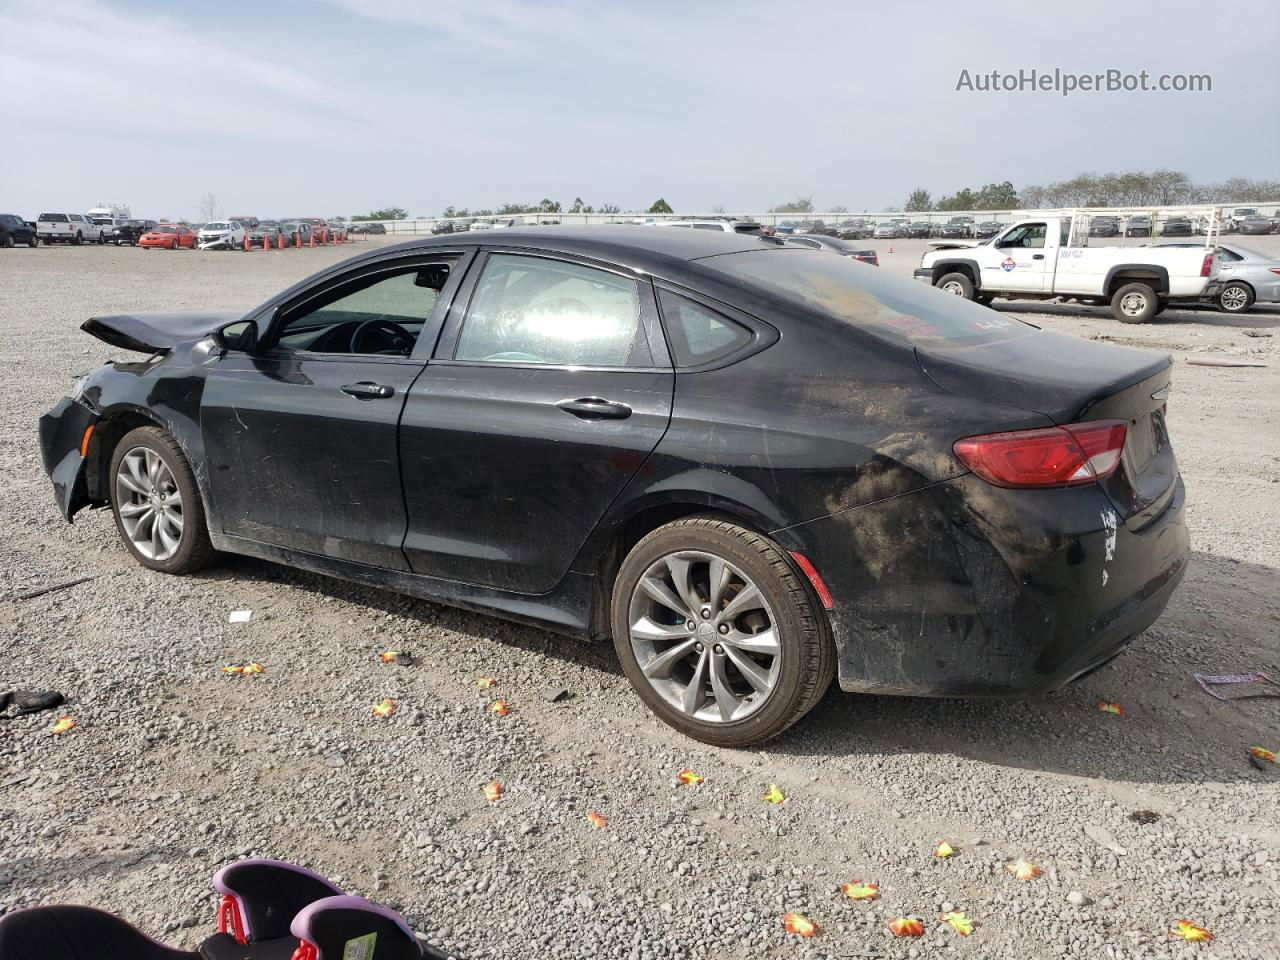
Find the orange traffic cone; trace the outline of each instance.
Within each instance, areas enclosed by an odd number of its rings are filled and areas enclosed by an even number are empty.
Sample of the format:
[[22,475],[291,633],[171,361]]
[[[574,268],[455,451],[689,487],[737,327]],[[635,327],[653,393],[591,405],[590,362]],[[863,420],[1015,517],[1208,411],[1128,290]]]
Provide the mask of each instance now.
[[309,242],[309,247],[315,247],[315,232],[314,227],[310,233]]
[[887,251],[889,254],[893,254],[894,250],[893,243],[891,242]]
[[252,247],[249,234],[247,230],[244,236],[244,240],[243,249],[247,252],[251,251]]

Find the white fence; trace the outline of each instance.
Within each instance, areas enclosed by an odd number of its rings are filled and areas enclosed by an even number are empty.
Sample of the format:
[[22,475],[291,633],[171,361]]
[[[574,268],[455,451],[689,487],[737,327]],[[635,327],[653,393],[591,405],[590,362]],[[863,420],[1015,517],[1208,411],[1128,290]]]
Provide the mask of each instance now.
[[[972,217],[974,223],[992,222],[1006,224],[1033,217],[1074,212],[1069,210],[1019,209],[994,211],[932,211],[928,212],[868,211],[815,212],[802,214],[766,213],[686,213],[663,215],[640,213],[575,213],[519,214],[506,217],[480,217],[483,221],[514,220],[517,225],[555,222],[561,224],[630,224],[674,219],[732,217],[753,219],[763,224],[776,225],[785,221],[821,220],[829,225],[850,219],[860,219],[877,223],[898,218],[939,226],[957,216]],[[1090,208],[1090,216],[1117,216],[1124,222],[1131,216],[1149,216],[1158,224],[1173,216],[1194,217],[1203,213],[1206,205],[1184,205],[1180,206],[1134,206],[1122,208]],[[444,218],[424,218],[381,222],[389,234],[429,234]],[[1280,216],[1280,199],[1266,202],[1229,204],[1217,206],[1224,220],[1229,220],[1237,209],[1252,209],[1265,216]]]

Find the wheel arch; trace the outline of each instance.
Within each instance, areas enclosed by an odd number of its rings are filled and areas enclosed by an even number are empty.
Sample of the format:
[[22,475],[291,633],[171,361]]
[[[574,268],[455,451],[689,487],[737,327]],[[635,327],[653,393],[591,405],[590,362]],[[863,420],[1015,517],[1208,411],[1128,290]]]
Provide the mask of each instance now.
[[968,275],[976,290],[981,288],[981,273],[977,260],[962,258],[946,258],[934,262],[931,266],[931,283],[935,285],[942,276],[948,273],[959,272]]
[[1121,285],[1132,282],[1157,281],[1152,286],[1157,294],[1168,294],[1170,288],[1168,270],[1162,266],[1146,263],[1116,264],[1110,268],[1106,276],[1103,287],[1105,296],[1111,297]]
[[139,427],[152,426],[167,429],[166,425],[151,411],[131,405],[122,405],[105,411],[95,426],[87,452],[85,468],[86,491],[92,503],[104,503],[110,499],[110,466],[116,447],[126,434]]
[[622,562],[635,545],[651,532],[667,524],[692,516],[710,516],[730,522],[763,536],[780,526],[759,510],[731,497],[693,490],[672,491],[632,502],[599,525],[580,551],[572,570],[593,577],[594,583],[589,621],[590,636],[599,639],[610,635],[610,609],[615,578]]

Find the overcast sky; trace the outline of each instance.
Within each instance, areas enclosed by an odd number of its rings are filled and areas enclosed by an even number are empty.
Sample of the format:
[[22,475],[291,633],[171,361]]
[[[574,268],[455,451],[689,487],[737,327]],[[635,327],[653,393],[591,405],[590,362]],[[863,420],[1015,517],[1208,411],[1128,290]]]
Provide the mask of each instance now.
[[[857,210],[900,205],[915,185],[939,194],[1006,178],[1021,186],[1093,171],[1171,167],[1204,182],[1234,176],[1280,178],[1280,5],[1273,0],[1237,0],[1227,9],[1198,0],[953,3],[589,0],[574,2],[367,0],[220,0],[216,3],[129,2],[125,0],[0,0],[0,114],[6,122],[0,157],[0,210],[32,217],[44,210],[83,210],[101,201],[128,202],[137,216],[195,217],[204,193],[215,193],[225,214],[345,216],[392,204],[429,216],[449,205],[480,207],[550,198],[640,209],[662,195],[678,210],[761,210],[801,194]],[[1212,75],[1212,93],[957,93],[960,74],[1056,68],[1081,73],[1117,70]]]

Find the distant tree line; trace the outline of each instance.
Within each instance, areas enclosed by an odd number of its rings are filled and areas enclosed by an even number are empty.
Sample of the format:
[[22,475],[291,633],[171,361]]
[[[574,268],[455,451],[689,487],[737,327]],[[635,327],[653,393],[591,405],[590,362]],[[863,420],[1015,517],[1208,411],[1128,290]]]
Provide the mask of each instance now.
[[1183,172],[1157,169],[1151,172],[1083,173],[1069,179],[1042,186],[1033,184],[1016,191],[1010,181],[989,184],[979,189],[965,188],[934,202],[927,188],[915,188],[908,197],[903,210],[910,212],[982,210],[1006,210],[1018,208],[1167,206],[1185,204],[1223,204],[1280,198],[1280,181],[1234,177],[1220,183],[1196,184]]

